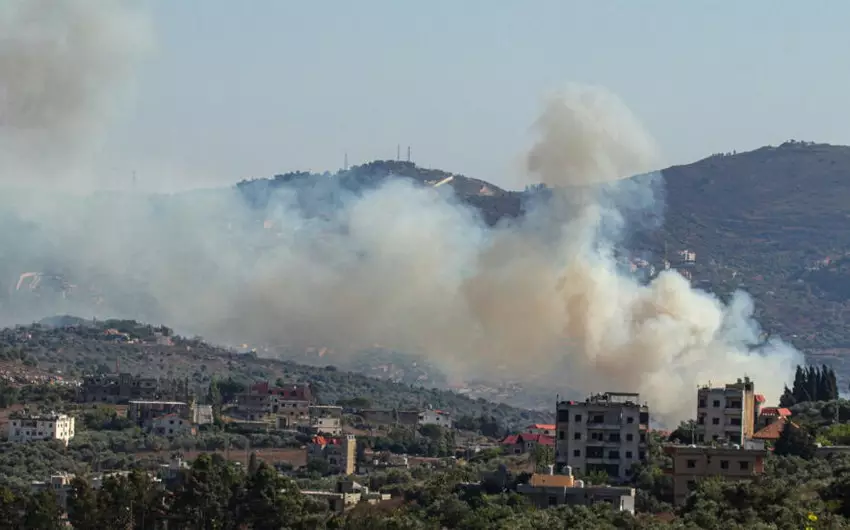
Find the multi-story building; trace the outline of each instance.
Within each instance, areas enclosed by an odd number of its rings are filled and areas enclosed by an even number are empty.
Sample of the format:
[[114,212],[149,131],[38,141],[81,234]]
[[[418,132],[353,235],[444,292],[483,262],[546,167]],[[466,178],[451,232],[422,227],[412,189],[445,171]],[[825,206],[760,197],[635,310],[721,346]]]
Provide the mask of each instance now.
[[153,434],[160,436],[168,437],[184,435],[192,435],[196,433],[196,429],[190,420],[182,417],[177,414],[167,414],[152,419],[146,423],[147,430]]
[[419,415],[418,421],[419,425],[426,425],[430,424],[437,425],[444,428],[450,429],[452,425],[451,413],[440,410],[428,409],[421,412]]
[[664,448],[665,452],[672,457],[672,466],[665,472],[672,477],[674,504],[682,504],[699,480],[706,477],[722,477],[729,480],[743,480],[764,472],[764,459],[768,452],[766,450],[742,449],[735,447],[683,446],[678,445],[671,445]]
[[191,405],[185,402],[177,401],[154,401],[132,400],[128,402],[127,413],[128,419],[139,426],[144,426],[154,419],[162,416],[175,414],[184,419],[190,420],[193,414]]
[[352,434],[338,438],[328,438],[321,436],[314,437],[307,448],[307,459],[308,465],[311,461],[318,460],[327,462],[331,474],[351,475],[355,473],[356,469],[356,438]]
[[261,382],[251,386],[248,392],[237,395],[237,405],[236,412],[239,417],[253,421],[272,421],[284,428],[292,428],[299,425],[306,425],[309,420],[309,410],[312,400],[312,394],[308,384],[293,384],[282,387],[271,387],[268,382]]
[[415,427],[419,421],[420,411],[414,410],[382,409],[363,409],[358,412],[365,423],[371,425],[390,425]]
[[758,415],[759,402],[754,391],[754,383],[747,377],[732,384],[727,384],[722,387],[705,386],[698,389],[697,426],[695,436],[697,443],[725,442],[733,444],[742,444],[744,440],[751,438],[755,430],[756,419]]
[[138,377],[128,373],[89,376],[84,378],[78,394],[78,401],[89,403],[101,403],[122,404],[132,400],[171,400],[188,402],[192,399],[188,379],[159,379],[151,377]]
[[646,459],[646,436],[649,420],[648,406],[639,403],[639,394],[608,392],[594,395],[583,401],[562,401],[557,404],[557,432],[555,460],[559,470],[569,466],[574,470],[585,474],[595,471],[601,471],[616,479],[626,480],[630,477],[633,464]]
[[67,446],[69,441],[75,436],[75,418],[64,414],[51,413],[47,414],[31,414],[23,413],[12,416],[8,425],[8,441],[15,443],[25,443],[40,440],[60,440]]
[[337,436],[342,433],[342,415],[343,409],[339,406],[330,406],[314,405],[309,407],[309,432],[313,434]]

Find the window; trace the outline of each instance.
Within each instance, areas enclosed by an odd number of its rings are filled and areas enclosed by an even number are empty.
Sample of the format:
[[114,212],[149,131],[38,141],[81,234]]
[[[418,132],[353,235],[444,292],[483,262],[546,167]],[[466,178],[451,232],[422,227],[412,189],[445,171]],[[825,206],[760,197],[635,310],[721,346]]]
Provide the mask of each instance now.
[[749,468],[749,462],[747,461],[739,461],[739,469],[742,470],[748,470]]
[[697,424],[700,425],[704,425],[705,421],[705,416],[699,416],[697,420]]
[[609,436],[609,441],[612,442],[619,442],[620,440],[620,434],[618,433],[611,433]]
[[741,424],[741,418],[731,418],[730,420],[730,424],[734,426],[740,426]]
[[576,457],[580,457],[581,455],[581,451],[578,449],[577,449],[573,451],[573,456]]
[[633,454],[632,451],[626,451],[625,454],[625,458],[629,459],[633,458]]
[[626,418],[626,420],[628,424],[633,424],[634,422],[634,417],[630,416]]
[[720,421],[720,419],[718,418],[712,418],[712,424],[715,425],[719,425]]
[[619,451],[609,451],[608,456],[609,459],[619,459],[620,457],[619,455]]
[[555,496],[548,496],[548,506],[552,507],[553,506],[557,506],[557,497]]
[[626,441],[633,441],[633,434],[627,434],[626,437]]
[[646,433],[641,433],[640,436],[640,443],[645,443],[646,441]]
[[557,413],[557,421],[560,423],[565,423],[569,422],[569,411],[567,410],[558,410]]
[[595,415],[591,418],[590,423],[604,423],[604,415]]
[[706,400],[702,399],[700,399],[698,404],[698,408],[706,408]]
[[695,489],[696,485],[696,482],[692,480],[687,482],[687,487],[690,491],[691,490]]
[[577,422],[581,422],[582,420],[582,415],[580,414],[576,414],[574,418],[574,421]]
[[639,451],[639,459],[641,460],[645,460],[646,455],[645,451]]
[[559,440],[564,440],[565,438],[565,431],[561,430],[560,430],[558,434]]
[[720,464],[721,469],[729,469],[729,461],[727,460],[722,460],[721,459]]
[[577,433],[579,432],[575,433],[574,434],[574,440],[581,440],[581,433]]
[[692,469],[696,467],[696,460],[690,459],[686,461],[686,464],[687,468]]
[[713,405],[711,405],[715,408],[719,408],[720,406],[720,400],[713,400]]

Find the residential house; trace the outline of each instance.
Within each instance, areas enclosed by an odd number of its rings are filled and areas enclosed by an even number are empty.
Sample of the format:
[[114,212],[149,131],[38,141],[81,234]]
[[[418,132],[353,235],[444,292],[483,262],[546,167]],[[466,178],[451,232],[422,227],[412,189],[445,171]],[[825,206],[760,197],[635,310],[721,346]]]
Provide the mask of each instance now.
[[419,414],[418,421],[419,425],[428,425],[430,424],[439,426],[447,429],[451,429],[453,425],[451,415],[449,412],[431,409],[426,409]]
[[386,493],[372,492],[368,488],[352,480],[340,480],[333,491],[302,490],[301,493],[307,496],[316,499],[328,501],[330,511],[341,514],[347,509],[361,503],[373,504],[391,499],[391,495]]
[[14,443],[26,443],[34,441],[55,440],[62,441],[66,447],[75,434],[75,417],[58,413],[32,414],[25,412],[19,412],[12,415],[8,424],[8,441]]
[[342,433],[342,407],[336,406],[327,406],[313,405],[309,407],[309,426],[308,431],[314,434],[321,434],[335,436]]
[[196,434],[196,429],[190,420],[184,418],[177,414],[165,414],[167,415],[157,417],[150,420],[146,423],[147,431],[155,435],[169,437],[185,435],[192,435]]
[[327,463],[332,474],[351,475],[355,473],[356,467],[356,437],[352,435],[347,435],[338,438],[334,438],[319,436],[315,436],[307,448],[307,462],[309,466],[311,461],[318,460],[323,461]]
[[123,404],[133,400],[170,400],[186,402],[191,402],[191,391],[188,378],[180,379],[159,379],[151,377],[134,376],[127,373],[88,376],[84,378],[77,397],[79,402],[90,403],[100,403]]
[[776,421],[789,418],[792,414],[788,408],[776,407],[765,407],[760,410],[760,413],[757,419],[757,423],[756,428],[759,429],[763,428]]
[[192,406],[188,403],[180,401],[160,401],[132,400],[128,402],[127,411],[127,418],[142,428],[155,418],[166,415],[171,415],[175,414],[185,419],[191,419],[193,415]]
[[719,387],[704,386],[698,389],[697,428],[695,434],[697,443],[724,442],[735,444],[742,444],[743,440],[751,438],[755,431],[756,418],[759,412],[759,402],[756,398],[753,382],[747,377],[734,383]]
[[517,492],[529,499],[531,503],[540,508],[546,508],[564,505],[590,505],[600,503],[606,503],[618,510],[634,513],[635,507],[635,489],[631,487],[587,486],[580,480],[575,480],[569,466],[565,467],[565,474],[554,474],[554,466],[550,466],[549,474],[534,473],[527,484],[517,484]]
[[556,432],[556,424],[533,424],[528,426],[527,425],[525,432],[529,434],[540,434],[554,437]]
[[555,447],[555,442],[554,437],[540,434],[531,434],[524,433],[516,435],[510,435],[503,439],[502,444],[507,452],[515,454],[523,454],[533,452],[538,446]]
[[557,404],[557,432],[555,460],[559,470],[567,466],[584,474],[599,470],[618,480],[625,481],[630,477],[633,464],[646,460],[646,448],[649,411],[647,405],[639,403],[639,393],[608,392],[592,395],[584,401],[562,401]]
[[369,425],[391,425],[415,427],[419,421],[420,412],[411,410],[385,409],[363,409],[358,412],[365,423]]
[[700,479],[708,477],[720,477],[730,480],[744,480],[764,472],[764,461],[767,451],[763,449],[749,449],[734,447],[722,447],[669,445],[664,447],[664,451],[672,457],[672,466],[665,472],[672,477],[674,503],[678,505],[682,504]]

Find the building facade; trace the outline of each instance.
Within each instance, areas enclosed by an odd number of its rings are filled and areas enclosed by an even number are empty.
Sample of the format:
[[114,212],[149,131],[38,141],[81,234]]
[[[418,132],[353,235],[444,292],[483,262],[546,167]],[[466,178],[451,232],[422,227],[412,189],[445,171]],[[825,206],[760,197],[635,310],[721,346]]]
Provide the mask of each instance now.
[[147,422],[146,425],[148,432],[158,436],[170,437],[184,435],[192,435],[196,433],[195,428],[190,420],[182,417],[177,414],[169,414],[157,417]]
[[106,374],[85,377],[78,393],[78,401],[86,403],[100,403],[123,404],[133,400],[155,401],[160,400],[170,400],[187,402],[191,401],[191,390],[187,379],[163,379],[138,377],[128,373]]
[[730,384],[720,387],[705,386],[698,389],[697,427],[695,434],[695,442],[700,443],[724,442],[734,444],[742,444],[744,440],[751,438],[755,431],[756,419],[758,415],[758,404],[754,390],[754,383],[748,378],[738,379],[736,383]]
[[527,498],[534,505],[542,509],[564,505],[590,505],[600,503],[610,504],[615,510],[634,513],[635,507],[635,489],[631,487],[587,486],[580,480],[575,480],[567,467],[567,474],[555,474],[551,471],[547,474],[533,474],[527,484],[517,484],[517,492]]
[[191,419],[192,415],[192,407],[187,402],[173,401],[154,401],[132,400],[128,402],[127,413],[128,419],[140,427],[145,425],[152,420],[158,417],[175,414],[185,419]]
[[764,472],[764,459],[767,454],[767,450],[743,449],[731,447],[685,446],[665,446],[664,450],[672,459],[672,466],[665,472],[672,477],[674,503],[678,505],[682,504],[700,479],[708,477],[720,477],[730,480],[743,480]]
[[21,414],[11,417],[8,426],[8,440],[13,443],[24,443],[42,440],[60,440],[67,446],[69,441],[75,436],[75,418],[64,414],[42,414],[38,415]]
[[451,415],[449,412],[438,410],[428,409],[421,412],[419,415],[418,421],[419,425],[426,425],[433,424],[448,429],[453,427]]
[[567,466],[582,473],[601,471],[618,480],[625,481],[630,477],[633,464],[646,460],[646,436],[649,420],[648,406],[640,404],[638,393],[607,393],[594,395],[583,401],[562,401],[557,404],[557,436],[555,444],[555,461],[558,468],[563,469]]
[[356,469],[356,437],[352,435],[348,435],[337,438],[328,438],[321,436],[314,437],[307,448],[307,459],[308,465],[311,461],[318,460],[327,462],[329,470],[332,474],[347,475],[351,475],[355,473]]

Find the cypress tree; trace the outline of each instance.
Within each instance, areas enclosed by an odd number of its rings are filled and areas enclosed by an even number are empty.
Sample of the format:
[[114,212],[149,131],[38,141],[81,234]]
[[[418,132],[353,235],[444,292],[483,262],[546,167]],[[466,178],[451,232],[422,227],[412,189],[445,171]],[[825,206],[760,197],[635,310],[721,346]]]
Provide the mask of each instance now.
[[797,365],[792,391],[793,396],[796,403],[806,401],[805,396],[805,375],[801,366]]

